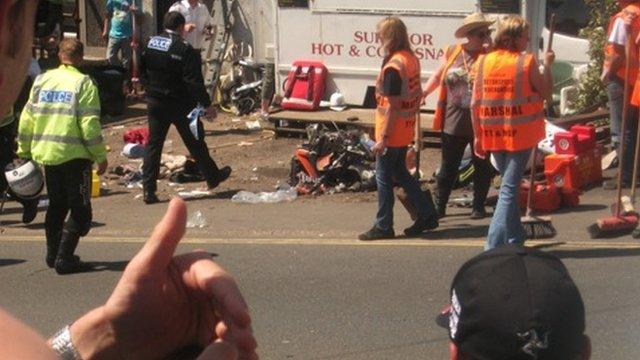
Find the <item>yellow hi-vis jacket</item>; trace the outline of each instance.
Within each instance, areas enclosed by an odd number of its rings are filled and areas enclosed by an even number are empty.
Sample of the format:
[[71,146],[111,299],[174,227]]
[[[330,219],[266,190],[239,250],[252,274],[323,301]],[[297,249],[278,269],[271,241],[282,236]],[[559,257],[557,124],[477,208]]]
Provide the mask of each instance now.
[[99,163],[106,159],[106,150],[101,133],[100,114],[100,105],[98,91],[89,76],[82,74],[72,66],[63,64],[56,69],[48,71],[38,76],[34,82],[29,99],[20,117],[18,133],[18,157],[29,158],[42,165],[58,165],[74,159],[84,158]]

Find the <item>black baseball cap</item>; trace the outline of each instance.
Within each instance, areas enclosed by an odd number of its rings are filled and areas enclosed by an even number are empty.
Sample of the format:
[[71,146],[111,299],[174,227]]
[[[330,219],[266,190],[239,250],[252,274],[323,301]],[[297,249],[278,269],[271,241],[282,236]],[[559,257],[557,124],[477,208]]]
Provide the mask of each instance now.
[[585,329],[584,307],[581,295],[563,263],[555,256],[535,249],[514,245],[505,245],[485,252],[471,259],[460,268],[452,283],[450,294],[451,306],[437,317],[436,323],[449,329],[449,336],[461,352],[474,360],[569,359],[582,349]]

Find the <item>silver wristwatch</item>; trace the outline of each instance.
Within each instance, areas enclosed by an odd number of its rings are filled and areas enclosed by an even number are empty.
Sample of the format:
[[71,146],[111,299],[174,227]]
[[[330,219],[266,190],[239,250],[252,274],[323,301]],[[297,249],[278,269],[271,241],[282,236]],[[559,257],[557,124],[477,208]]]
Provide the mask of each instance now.
[[51,339],[51,346],[57,354],[61,360],[82,360],[71,340],[70,328],[69,324],[58,331]]

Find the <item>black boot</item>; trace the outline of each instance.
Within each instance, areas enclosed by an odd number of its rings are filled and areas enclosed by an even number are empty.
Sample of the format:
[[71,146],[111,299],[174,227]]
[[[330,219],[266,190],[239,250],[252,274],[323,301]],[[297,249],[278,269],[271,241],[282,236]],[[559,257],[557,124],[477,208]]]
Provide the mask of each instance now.
[[438,184],[438,188],[436,192],[435,201],[436,211],[438,218],[442,218],[446,216],[446,209],[449,198],[451,191],[450,189],[444,188],[439,185]]
[[46,230],[46,247],[47,251],[45,261],[49,268],[53,268],[55,265],[55,263],[59,249],[62,233],[61,231],[53,232]]
[[55,262],[55,269],[58,274],[67,274],[83,272],[92,270],[92,266],[90,264],[82,262],[78,256],[74,256],[74,253],[80,238],[79,234],[70,232],[65,230],[63,233],[59,249],[57,258]]
[[26,224],[28,224],[32,222],[35,218],[37,214],[38,210],[38,199],[34,199],[30,200],[27,200],[23,202],[23,211],[22,222]]
[[213,181],[208,181],[208,188],[209,190],[213,190],[215,188],[221,183],[228,179],[232,171],[231,167],[229,166],[225,166],[219,170],[218,174],[215,180]]
[[159,202],[159,200],[156,194],[155,195],[155,191],[151,191],[145,190],[143,192],[143,200],[145,204],[153,204]]

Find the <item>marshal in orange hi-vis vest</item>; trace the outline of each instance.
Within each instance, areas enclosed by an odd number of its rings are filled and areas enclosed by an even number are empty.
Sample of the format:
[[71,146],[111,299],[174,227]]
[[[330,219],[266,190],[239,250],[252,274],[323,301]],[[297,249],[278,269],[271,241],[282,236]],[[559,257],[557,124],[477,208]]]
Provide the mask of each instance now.
[[400,97],[401,107],[390,113],[389,117],[393,119],[393,123],[388,129],[386,145],[390,147],[400,147],[409,145],[414,139],[416,115],[421,103],[421,87],[420,66],[419,61],[413,53],[404,50],[395,53],[383,67],[381,72],[378,77],[376,89],[377,107],[375,118],[375,137],[377,142],[382,140],[381,133],[385,123],[386,119],[384,115],[389,109],[390,104],[388,98],[382,94],[383,73],[389,68],[393,68],[398,71],[402,80],[401,94]]
[[533,90],[529,77],[529,69],[536,64],[532,55],[502,50],[497,50],[480,58],[477,63],[477,70],[473,93],[473,100],[477,114],[481,132],[475,136],[480,139],[484,151],[518,151],[534,147],[545,136],[543,102],[541,95]]
[[433,123],[433,129],[441,132],[444,126],[444,121],[446,113],[447,89],[444,82],[448,69],[450,69],[457,57],[463,50],[462,45],[458,45],[452,46],[447,47],[445,54],[445,60],[446,64],[443,70],[442,75],[442,79],[439,86],[439,93],[437,106],[435,112]]
[[627,6],[619,12],[614,15],[610,19],[607,31],[607,42],[604,49],[604,55],[605,55],[603,67],[606,68],[610,68],[613,60],[617,55],[614,45],[608,41],[610,34],[617,19],[621,18],[631,24],[628,35],[631,37],[632,47],[629,58],[622,62],[621,61],[620,67],[613,73],[620,79],[624,81],[626,61],[629,61],[630,71],[628,81],[633,87],[637,80],[639,61],[638,63],[638,50],[636,47],[635,41],[640,31],[640,7],[636,4],[632,4]]

